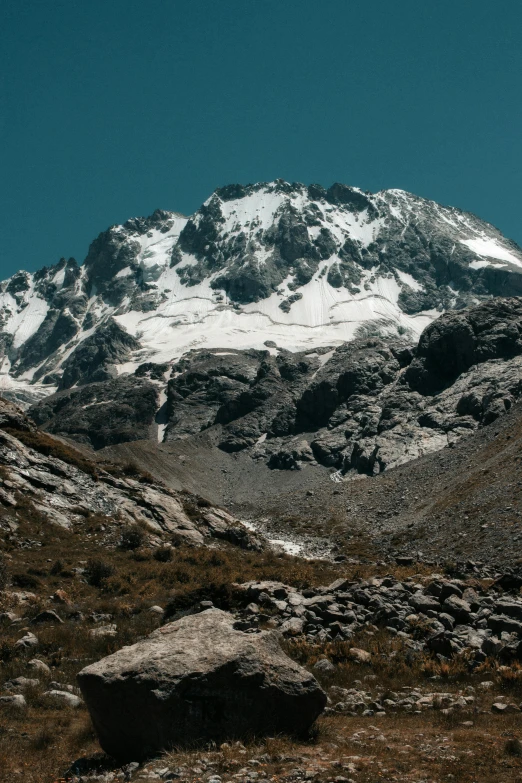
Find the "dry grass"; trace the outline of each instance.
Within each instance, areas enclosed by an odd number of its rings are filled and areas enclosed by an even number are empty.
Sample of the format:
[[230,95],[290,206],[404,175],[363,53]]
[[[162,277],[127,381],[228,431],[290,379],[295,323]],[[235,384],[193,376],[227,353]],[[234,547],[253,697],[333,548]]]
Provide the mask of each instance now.
[[12,430],[8,428],[4,428],[4,430],[20,441],[25,445],[46,456],[52,456],[76,467],[88,474],[95,477],[98,475],[98,469],[96,463],[83,455],[80,451],[41,431],[34,431]]
[[[520,783],[522,779],[522,763],[513,738],[519,731],[519,720],[512,716],[473,716],[473,726],[462,725],[469,715],[451,720],[437,712],[417,715],[398,714],[372,719],[333,716],[320,719],[313,739],[306,743],[282,737],[270,738],[249,743],[236,743],[217,749],[165,754],[165,767],[202,770],[193,774],[194,778],[217,774],[224,780],[254,770],[267,779],[273,781],[300,776],[318,783],[335,780],[353,780],[359,783],[376,783],[380,781],[406,783],[454,781],[460,783]],[[259,761],[254,767],[248,765],[251,759]]]
[[[148,609],[158,603],[173,613],[208,597],[217,605],[230,609],[239,599],[233,583],[271,578],[302,589],[329,583],[340,576],[354,580],[389,573],[389,566],[335,564],[324,561],[309,561],[269,552],[245,552],[227,544],[212,548],[171,547],[171,560],[156,558],[150,548],[124,549],[120,545],[125,527],[117,520],[90,514],[69,531],[51,525],[29,508],[15,536],[6,532],[3,542],[5,577],[18,583],[14,590],[29,589],[35,596],[19,605],[5,593],[0,609],[13,609],[25,618],[22,623],[0,627],[0,685],[17,676],[34,677],[27,660],[36,656],[51,666],[52,679],[74,686],[76,673],[86,665],[149,634],[161,621]],[[304,743],[282,737],[205,754],[217,764],[208,768],[230,776],[238,772],[249,757],[266,753],[270,760],[263,763],[262,770],[277,779],[299,764],[317,768],[317,781],[333,780],[340,776],[367,783],[383,780],[446,780],[493,781],[501,769],[502,780],[515,781],[521,758],[505,743],[517,737],[517,717],[489,714],[472,713],[475,729],[460,726],[465,717],[446,716],[434,711],[420,715],[392,714],[376,719],[331,716],[320,719],[316,738]],[[462,661],[443,663],[424,655],[413,654],[400,640],[381,629],[369,628],[349,643],[335,642],[320,646],[294,640],[285,643],[288,653],[309,668],[324,655],[336,663],[335,677],[321,679],[324,686],[338,685],[349,687],[371,674],[383,691],[419,684],[426,687],[434,676],[442,689],[451,691],[483,679],[493,679],[498,690],[517,703],[522,699],[520,666],[502,670],[492,661],[471,675]],[[28,709],[22,712],[0,708],[0,781],[53,783],[75,758],[100,753],[85,710],[54,706],[43,693],[48,683],[44,677],[40,686],[26,691]],[[423,745],[442,743],[441,737],[451,736],[456,760],[442,759],[420,749],[419,735]],[[53,607],[64,620],[63,624],[32,626],[29,621],[44,607]],[[99,624],[116,623],[117,636],[94,637],[88,632],[98,626],[89,617],[94,613],[112,616]],[[26,628],[38,634],[39,647],[25,652],[14,647]],[[360,666],[349,660],[349,646],[362,647],[373,655],[370,666]],[[362,730],[369,739],[375,719],[386,736],[386,743],[353,737]],[[195,764],[196,755],[185,752],[173,756],[172,765]],[[343,769],[346,755],[363,756],[355,773]],[[69,604],[52,603],[48,598],[59,589],[65,591]],[[393,574],[401,580],[413,575],[417,568],[393,568]],[[197,499],[186,496],[197,514]],[[413,750],[403,757],[402,749],[410,744]],[[323,755],[329,758],[321,768]]]

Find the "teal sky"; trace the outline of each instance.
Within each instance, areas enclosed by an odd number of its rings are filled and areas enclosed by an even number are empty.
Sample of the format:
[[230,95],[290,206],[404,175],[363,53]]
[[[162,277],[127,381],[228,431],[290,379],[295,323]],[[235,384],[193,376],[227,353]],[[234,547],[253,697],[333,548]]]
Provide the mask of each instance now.
[[0,14],[0,279],[23,267],[31,271],[56,262],[62,256],[84,258],[90,241],[104,228],[133,216],[150,214],[157,206],[190,214],[221,184],[281,179],[329,185],[336,180],[371,190],[396,187],[474,212],[522,244],[521,198],[522,150],[522,3],[512,0],[321,0],[2,0]]

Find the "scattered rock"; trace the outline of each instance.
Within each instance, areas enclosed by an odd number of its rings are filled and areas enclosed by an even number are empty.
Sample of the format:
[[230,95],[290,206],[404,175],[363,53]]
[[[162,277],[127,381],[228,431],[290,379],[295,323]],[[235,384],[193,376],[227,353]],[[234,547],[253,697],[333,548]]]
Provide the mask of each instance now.
[[3,687],[7,690],[17,690],[24,689],[30,687],[35,687],[39,685],[40,681],[36,679],[21,676],[5,682]]
[[117,624],[110,624],[108,625],[100,626],[96,628],[88,630],[89,636],[94,637],[113,637],[117,635]]
[[45,662],[38,659],[33,659],[28,662],[27,666],[44,675],[51,675],[51,670],[49,666]]
[[322,659],[313,665],[313,670],[319,674],[325,675],[329,675],[335,672],[335,667],[333,663],[327,659]]

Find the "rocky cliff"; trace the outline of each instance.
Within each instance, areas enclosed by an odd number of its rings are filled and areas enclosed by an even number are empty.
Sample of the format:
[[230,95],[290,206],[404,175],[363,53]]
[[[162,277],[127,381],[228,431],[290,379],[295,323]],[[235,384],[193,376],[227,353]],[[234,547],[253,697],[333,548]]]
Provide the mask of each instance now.
[[170,363],[193,349],[239,349],[304,351],[338,345],[355,337],[384,335],[414,339],[445,310],[465,307],[491,296],[521,294],[522,250],[491,225],[459,209],[443,206],[396,189],[372,194],[340,184],[325,188],[281,181],[219,188],[191,218],[160,210],[147,218],[136,218],[104,231],[92,244],[81,267],[71,258],[32,274],[21,271],[0,285],[0,385],[6,395],[26,403],[57,390],[113,378],[146,362]]
[[167,443],[192,440],[204,431],[223,452],[242,452],[274,469],[296,469],[319,464],[345,475],[375,474],[451,444],[501,416],[520,398],[522,390],[522,298],[492,299],[474,307],[447,313],[424,329],[417,347],[391,337],[364,337],[333,348],[307,352],[269,351],[191,351],[169,369],[165,365],[145,364],[134,374],[57,393],[36,404],[30,411],[37,422],[49,431],[97,447],[158,436]]

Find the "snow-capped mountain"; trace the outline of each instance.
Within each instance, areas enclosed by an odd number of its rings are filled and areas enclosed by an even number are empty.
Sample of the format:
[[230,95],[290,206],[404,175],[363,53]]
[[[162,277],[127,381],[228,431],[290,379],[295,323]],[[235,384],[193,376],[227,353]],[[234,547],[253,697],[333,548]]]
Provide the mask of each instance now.
[[233,185],[218,189],[191,218],[157,209],[149,218],[136,218],[106,230],[93,242],[81,267],[72,259],[31,274],[21,271],[0,285],[0,389],[17,391],[19,399],[35,397],[130,371],[146,362],[169,363],[192,349],[280,348],[295,351],[337,345],[361,335],[379,333],[415,337],[445,310],[462,308],[492,295],[513,295],[522,293],[522,250],[493,227],[471,214],[394,189],[371,194],[338,183],[328,189],[278,181],[247,186]]

